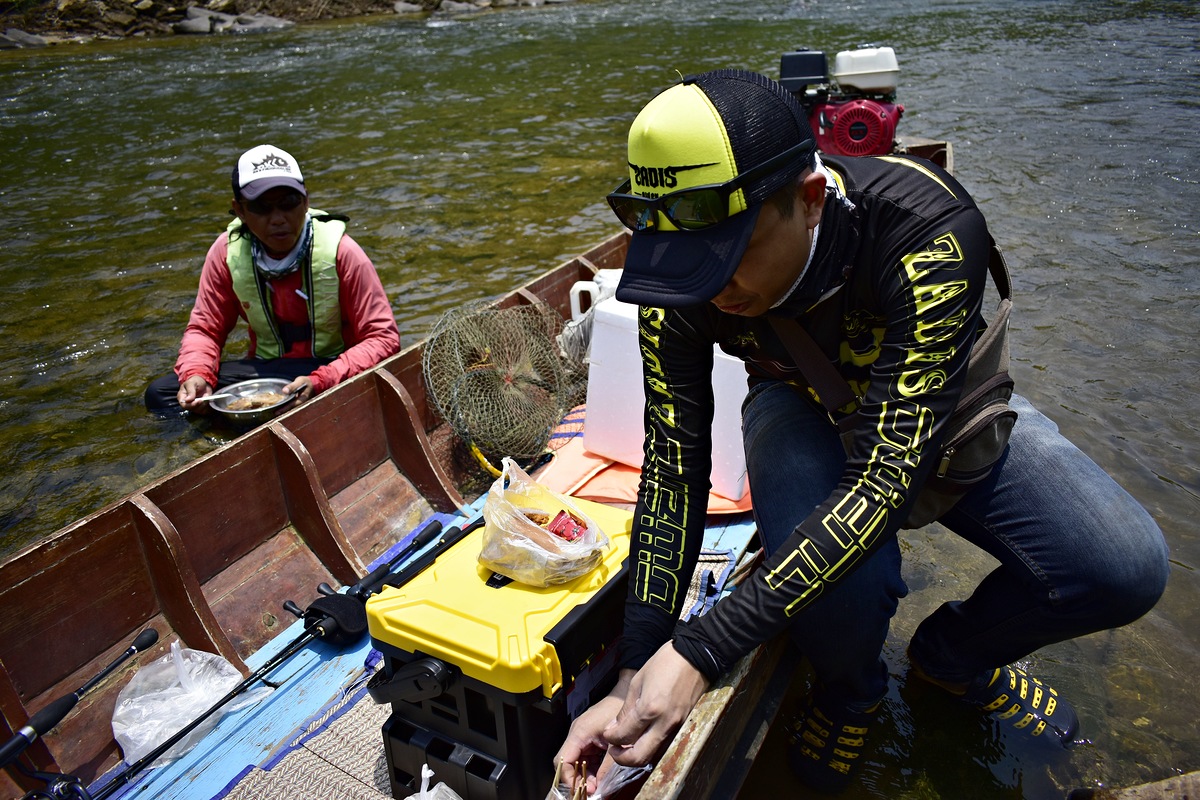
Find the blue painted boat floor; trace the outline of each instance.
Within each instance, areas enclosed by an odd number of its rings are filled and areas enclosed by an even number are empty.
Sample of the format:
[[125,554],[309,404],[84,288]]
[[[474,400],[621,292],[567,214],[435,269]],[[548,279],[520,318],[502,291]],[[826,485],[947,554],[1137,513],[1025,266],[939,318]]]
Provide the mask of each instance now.
[[[264,677],[279,687],[258,703],[222,717],[216,727],[187,754],[168,765],[148,770],[112,795],[116,798],[184,798],[199,800],[293,800],[307,796],[324,800],[385,800],[390,794],[381,727],[392,709],[375,704],[366,691],[366,682],[378,667],[379,653],[373,649],[370,638],[365,636],[356,645],[341,648],[315,640]],[[754,535],[754,523],[748,514],[710,519],[705,539],[709,577],[697,573],[700,592],[693,609],[706,608],[728,589],[726,582]],[[260,668],[305,632],[300,620],[246,661],[252,671]],[[416,529],[369,566],[373,569],[399,553],[415,533]],[[434,514],[445,527],[466,522],[467,515]],[[93,793],[114,777],[119,767],[91,786]],[[482,497],[469,512],[472,519],[482,507]]]

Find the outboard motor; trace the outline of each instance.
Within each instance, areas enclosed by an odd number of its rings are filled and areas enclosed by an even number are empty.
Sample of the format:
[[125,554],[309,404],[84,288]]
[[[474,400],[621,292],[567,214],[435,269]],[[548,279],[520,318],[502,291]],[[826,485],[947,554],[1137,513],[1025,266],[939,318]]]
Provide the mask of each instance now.
[[855,50],[839,52],[835,57],[833,71],[829,75],[824,52],[802,49],[782,55],[779,82],[797,97],[808,114],[819,150],[827,154],[857,156],[882,155],[892,151],[898,122],[905,108],[894,101],[899,70],[894,50],[890,47],[865,46]]

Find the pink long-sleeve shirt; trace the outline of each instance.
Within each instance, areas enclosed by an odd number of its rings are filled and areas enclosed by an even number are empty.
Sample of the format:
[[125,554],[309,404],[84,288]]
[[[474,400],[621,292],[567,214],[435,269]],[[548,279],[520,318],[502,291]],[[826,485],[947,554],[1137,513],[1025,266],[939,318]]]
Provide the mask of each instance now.
[[[347,234],[340,239],[336,257],[344,350],[336,359],[311,374],[314,393],[319,393],[371,367],[400,350],[400,336],[390,304],[373,265],[360,246]],[[202,271],[196,300],[183,336],[175,371],[180,383],[197,374],[216,387],[222,349],[239,318],[248,320],[245,310],[234,292],[231,273],[227,263],[228,235],[227,231],[218,237],[209,250]],[[302,325],[308,322],[307,302],[296,292],[302,288],[302,274],[298,271],[271,282],[273,311],[279,322]],[[285,357],[310,358],[313,354],[310,340],[293,342]],[[249,356],[253,357],[256,347],[256,333],[251,328]]]

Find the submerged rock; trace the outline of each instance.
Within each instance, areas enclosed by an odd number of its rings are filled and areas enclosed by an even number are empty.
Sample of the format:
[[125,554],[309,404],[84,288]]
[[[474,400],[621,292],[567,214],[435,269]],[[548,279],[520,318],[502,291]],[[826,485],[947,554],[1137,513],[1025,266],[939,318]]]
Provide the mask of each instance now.
[[35,47],[42,47],[48,44],[45,38],[14,28],[9,28],[0,35],[0,49],[9,49]]
[[178,34],[205,34],[229,32],[234,33],[250,33],[281,29],[295,25],[292,21],[263,14],[251,14],[235,15],[196,6],[191,6],[187,9],[185,19],[172,24],[172,30]]
[[399,14],[427,14],[440,12],[444,16],[468,17],[481,12],[518,7],[534,7],[572,0],[322,0],[318,4],[308,0],[187,0],[192,6],[176,5],[174,0],[22,0],[20,9],[3,10],[4,3],[0,1],[0,31],[0,50],[139,36],[188,35],[265,32],[317,19],[332,19],[392,12]]

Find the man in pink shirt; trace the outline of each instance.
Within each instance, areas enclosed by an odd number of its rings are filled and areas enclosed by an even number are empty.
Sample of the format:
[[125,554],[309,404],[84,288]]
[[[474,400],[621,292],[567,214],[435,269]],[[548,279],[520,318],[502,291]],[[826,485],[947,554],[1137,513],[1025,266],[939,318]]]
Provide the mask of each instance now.
[[[241,155],[232,173],[232,212],[236,218],[211,246],[202,269],[198,293],[182,342],[174,372],[154,380],[146,390],[145,401],[149,411],[165,416],[208,408],[203,398],[230,384],[259,377],[281,378],[290,381],[282,392],[296,395],[302,402],[400,351],[400,337],[392,310],[374,266],[358,244],[345,231],[346,218],[309,208],[307,191],[298,163],[289,153],[270,145],[259,145]],[[240,317],[249,325],[250,348],[246,359],[221,362],[222,349]]]

